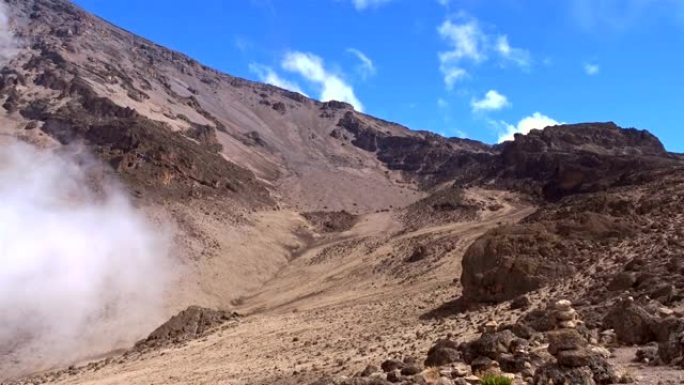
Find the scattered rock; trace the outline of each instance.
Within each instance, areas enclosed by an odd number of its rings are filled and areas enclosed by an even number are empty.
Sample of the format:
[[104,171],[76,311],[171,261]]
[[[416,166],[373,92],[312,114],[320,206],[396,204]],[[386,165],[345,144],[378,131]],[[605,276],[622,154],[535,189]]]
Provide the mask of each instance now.
[[428,352],[427,358],[424,363],[426,367],[436,367],[449,364],[463,359],[459,350],[459,346],[456,342],[449,339],[440,339],[430,349]]

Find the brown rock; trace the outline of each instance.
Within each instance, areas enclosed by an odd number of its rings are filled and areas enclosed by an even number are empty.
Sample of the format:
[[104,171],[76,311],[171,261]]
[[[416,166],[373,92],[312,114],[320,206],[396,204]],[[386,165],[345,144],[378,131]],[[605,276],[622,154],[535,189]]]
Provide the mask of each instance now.
[[592,356],[591,352],[583,348],[581,349],[569,350],[565,350],[561,351],[556,354],[556,358],[559,365],[567,367],[580,367],[588,365]]
[[549,345],[548,349],[551,354],[555,355],[562,351],[583,348],[587,346],[587,341],[574,329],[561,329],[548,332],[547,337],[549,341]]
[[613,328],[619,341],[628,344],[644,344],[655,340],[655,334],[652,329],[656,323],[654,317],[650,314],[642,307],[630,301],[622,301],[614,306],[604,318],[603,323],[604,328],[609,329]]
[[536,370],[533,380],[533,385],[597,385],[594,380],[592,371],[588,367],[572,368],[563,367],[555,364],[549,364]]

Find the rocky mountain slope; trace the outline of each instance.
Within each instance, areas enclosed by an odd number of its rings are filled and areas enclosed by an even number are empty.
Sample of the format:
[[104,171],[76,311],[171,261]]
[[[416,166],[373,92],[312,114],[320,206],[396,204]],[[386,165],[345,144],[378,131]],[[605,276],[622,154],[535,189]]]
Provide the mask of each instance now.
[[[319,102],[295,93],[227,75],[107,23],[64,0],[3,0],[9,10],[11,28],[21,48],[0,70],[0,137],[14,137],[47,149],[83,144],[120,178],[140,209],[158,220],[175,225],[174,251],[186,270],[168,294],[167,317],[192,305],[243,313],[244,318],[194,307],[174,319],[170,329],[187,337],[122,354],[98,351],[31,366],[10,354],[0,356],[0,371],[7,379],[74,364],[71,368],[31,376],[31,382],[98,383],[164,383],[299,384],[332,374],[320,384],[339,383],[450,383],[482,368],[474,360],[488,353],[490,362],[528,382],[547,379],[554,354],[522,360],[523,369],[503,359],[516,352],[507,336],[506,352],[467,353],[482,324],[494,320],[539,349],[549,337],[530,320],[559,299],[570,298],[584,321],[586,342],[601,347],[598,334],[613,329],[617,342],[662,343],[661,362],[669,363],[682,356],[682,347],[657,331],[680,333],[683,279],[684,157],[667,152],[659,140],[646,131],[621,128],[612,123],[589,123],[548,127],[496,146],[417,131],[358,112],[344,102]],[[624,302],[631,295],[632,322],[641,326],[622,332],[610,310]],[[386,372],[371,370],[354,380],[340,379],[388,358],[401,360]],[[436,378],[417,378],[425,367],[442,367]],[[440,380],[455,364],[468,366],[453,379]],[[447,360],[414,358],[446,349]],[[111,349],[130,349],[136,341],[117,341]],[[661,309],[669,315],[657,318],[639,309]],[[137,333],[140,339],[153,331],[143,327]],[[449,335],[459,341],[432,343]]]

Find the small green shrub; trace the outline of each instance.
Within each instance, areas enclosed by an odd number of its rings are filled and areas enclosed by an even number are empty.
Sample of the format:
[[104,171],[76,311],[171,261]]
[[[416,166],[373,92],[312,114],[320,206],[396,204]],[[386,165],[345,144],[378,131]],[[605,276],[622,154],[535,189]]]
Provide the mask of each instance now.
[[484,385],[512,385],[513,380],[511,378],[504,376],[493,374],[485,374],[481,379],[481,384]]

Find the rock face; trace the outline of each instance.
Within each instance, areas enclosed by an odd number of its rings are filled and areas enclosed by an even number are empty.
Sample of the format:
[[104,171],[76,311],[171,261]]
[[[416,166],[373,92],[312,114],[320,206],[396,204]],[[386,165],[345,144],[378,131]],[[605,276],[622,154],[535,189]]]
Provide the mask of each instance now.
[[543,195],[550,200],[555,200],[571,194],[596,191],[618,183],[636,167],[655,168],[660,166],[662,157],[667,155],[662,145],[657,138],[645,131],[633,130],[622,130],[612,122],[606,123],[590,123],[549,127],[543,130],[534,130],[527,135],[517,135],[514,141],[503,145],[502,156],[504,175],[518,179],[528,179],[541,184]]

